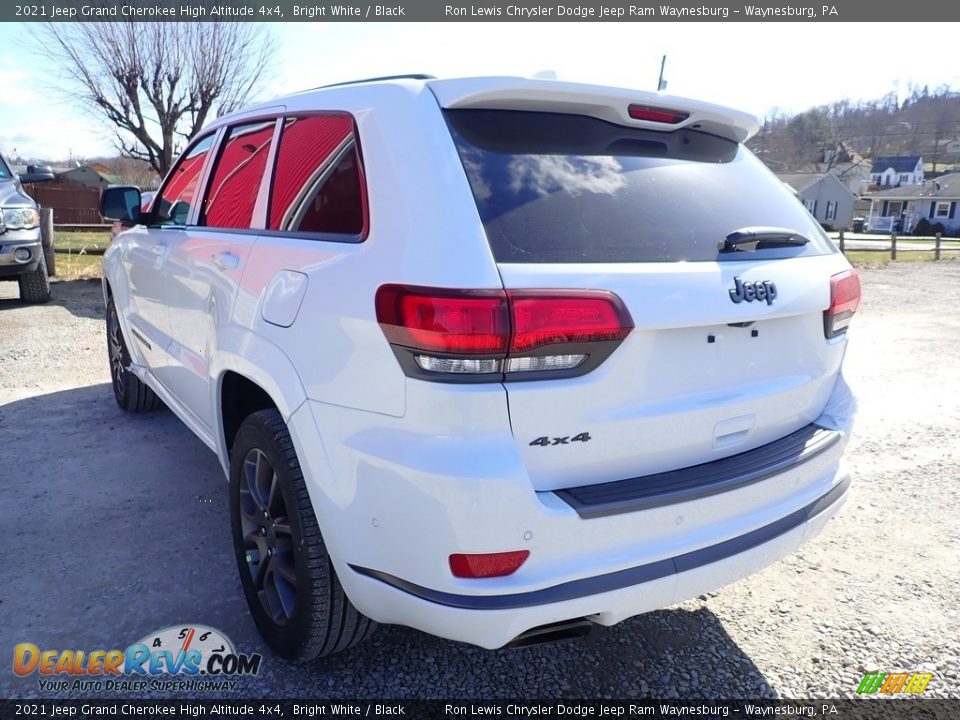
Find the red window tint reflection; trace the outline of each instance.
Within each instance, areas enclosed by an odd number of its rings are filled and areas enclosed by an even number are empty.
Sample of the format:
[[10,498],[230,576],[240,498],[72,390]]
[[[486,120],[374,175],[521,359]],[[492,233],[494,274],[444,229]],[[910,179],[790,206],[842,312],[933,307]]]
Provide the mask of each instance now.
[[365,198],[358,152],[356,148],[352,117],[342,114],[286,118],[279,145],[271,199],[268,228],[275,230],[361,235],[365,228]]
[[251,222],[275,127],[275,121],[271,120],[232,128],[217,161],[205,204],[201,225],[228,228],[250,228]]
[[157,202],[157,215],[154,222],[163,225],[185,225],[196,195],[198,180],[213,141],[212,135],[197,142],[178,162],[171,174]]
[[341,153],[339,159],[323,180],[316,192],[310,194],[305,200],[303,210],[298,215],[295,229],[304,232],[311,232],[358,235],[362,234],[364,229],[363,194],[359,170],[359,161],[355,147],[351,146]]

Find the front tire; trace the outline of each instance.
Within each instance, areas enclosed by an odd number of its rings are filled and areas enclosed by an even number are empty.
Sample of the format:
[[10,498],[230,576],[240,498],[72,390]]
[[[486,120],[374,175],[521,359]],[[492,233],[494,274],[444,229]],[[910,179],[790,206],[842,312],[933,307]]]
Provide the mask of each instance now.
[[127,412],[136,413],[155,410],[162,406],[162,402],[150,387],[144,383],[128,369],[131,362],[130,355],[120,326],[118,314],[112,296],[107,303],[106,321],[107,341],[112,385],[116,401],[119,407]]
[[263,410],[252,414],[242,424],[232,445],[230,470],[230,502],[235,552],[244,593],[258,630],[270,648],[280,656],[297,661],[307,661],[347,649],[370,636],[377,625],[353,607],[340,584],[324,543],[287,427],[277,410]]
[[50,284],[45,261],[41,258],[34,271],[19,276],[18,280],[20,297],[21,302],[25,304],[40,304],[48,302],[51,296]]

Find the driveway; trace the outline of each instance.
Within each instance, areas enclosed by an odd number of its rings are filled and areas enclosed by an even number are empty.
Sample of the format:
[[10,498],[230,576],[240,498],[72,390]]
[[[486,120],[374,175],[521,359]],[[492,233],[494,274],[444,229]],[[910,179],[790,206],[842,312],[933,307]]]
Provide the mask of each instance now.
[[230,544],[226,484],[214,456],[167,411],[132,417],[118,410],[108,383],[99,283],[56,283],[51,305],[27,307],[15,300],[16,284],[0,284],[0,490],[7,522],[0,546],[6,569],[0,591],[0,697],[42,696],[35,675],[17,679],[9,669],[14,644],[25,642],[56,649],[120,649],[161,627],[198,622],[223,630],[242,652],[264,654],[261,675],[241,681],[233,696],[357,698],[662,697],[834,697],[851,695],[866,671],[935,673],[925,695],[960,697],[960,458],[960,261],[891,264],[862,271],[864,302],[852,328],[846,375],[861,397],[861,412],[848,457],[856,481],[848,504],[820,537],[784,561],[721,591],[599,631],[584,640],[517,650],[486,651],[396,627],[382,627],[367,644],[332,658],[297,667],[273,656],[260,641],[243,599]]

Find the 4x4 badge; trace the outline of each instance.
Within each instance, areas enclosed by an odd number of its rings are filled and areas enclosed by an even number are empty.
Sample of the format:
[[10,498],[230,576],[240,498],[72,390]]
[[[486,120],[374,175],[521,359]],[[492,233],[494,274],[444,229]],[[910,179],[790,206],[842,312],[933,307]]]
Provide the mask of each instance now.
[[772,304],[777,296],[777,290],[775,285],[772,281],[752,282],[748,281],[744,282],[738,275],[734,279],[734,287],[728,291],[731,299],[734,303],[739,303],[745,301],[750,302],[756,300],[765,300],[769,306]]

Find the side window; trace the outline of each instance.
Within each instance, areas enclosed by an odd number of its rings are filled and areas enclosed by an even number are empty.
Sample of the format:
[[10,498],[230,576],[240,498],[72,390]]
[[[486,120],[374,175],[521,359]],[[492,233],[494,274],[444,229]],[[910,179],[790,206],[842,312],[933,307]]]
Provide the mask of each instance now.
[[250,228],[258,195],[273,137],[276,121],[269,120],[232,127],[223,143],[212,174],[199,223],[205,226],[228,228]]
[[362,170],[352,117],[344,113],[285,118],[277,155],[269,213],[268,228],[274,230],[345,235],[362,238],[366,230],[366,201]]
[[213,143],[214,135],[211,134],[197,142],[180,157],[155,203],[156,211],[152,221],[153,225],[185,225],[191,208],[196,198],[200,176]]

